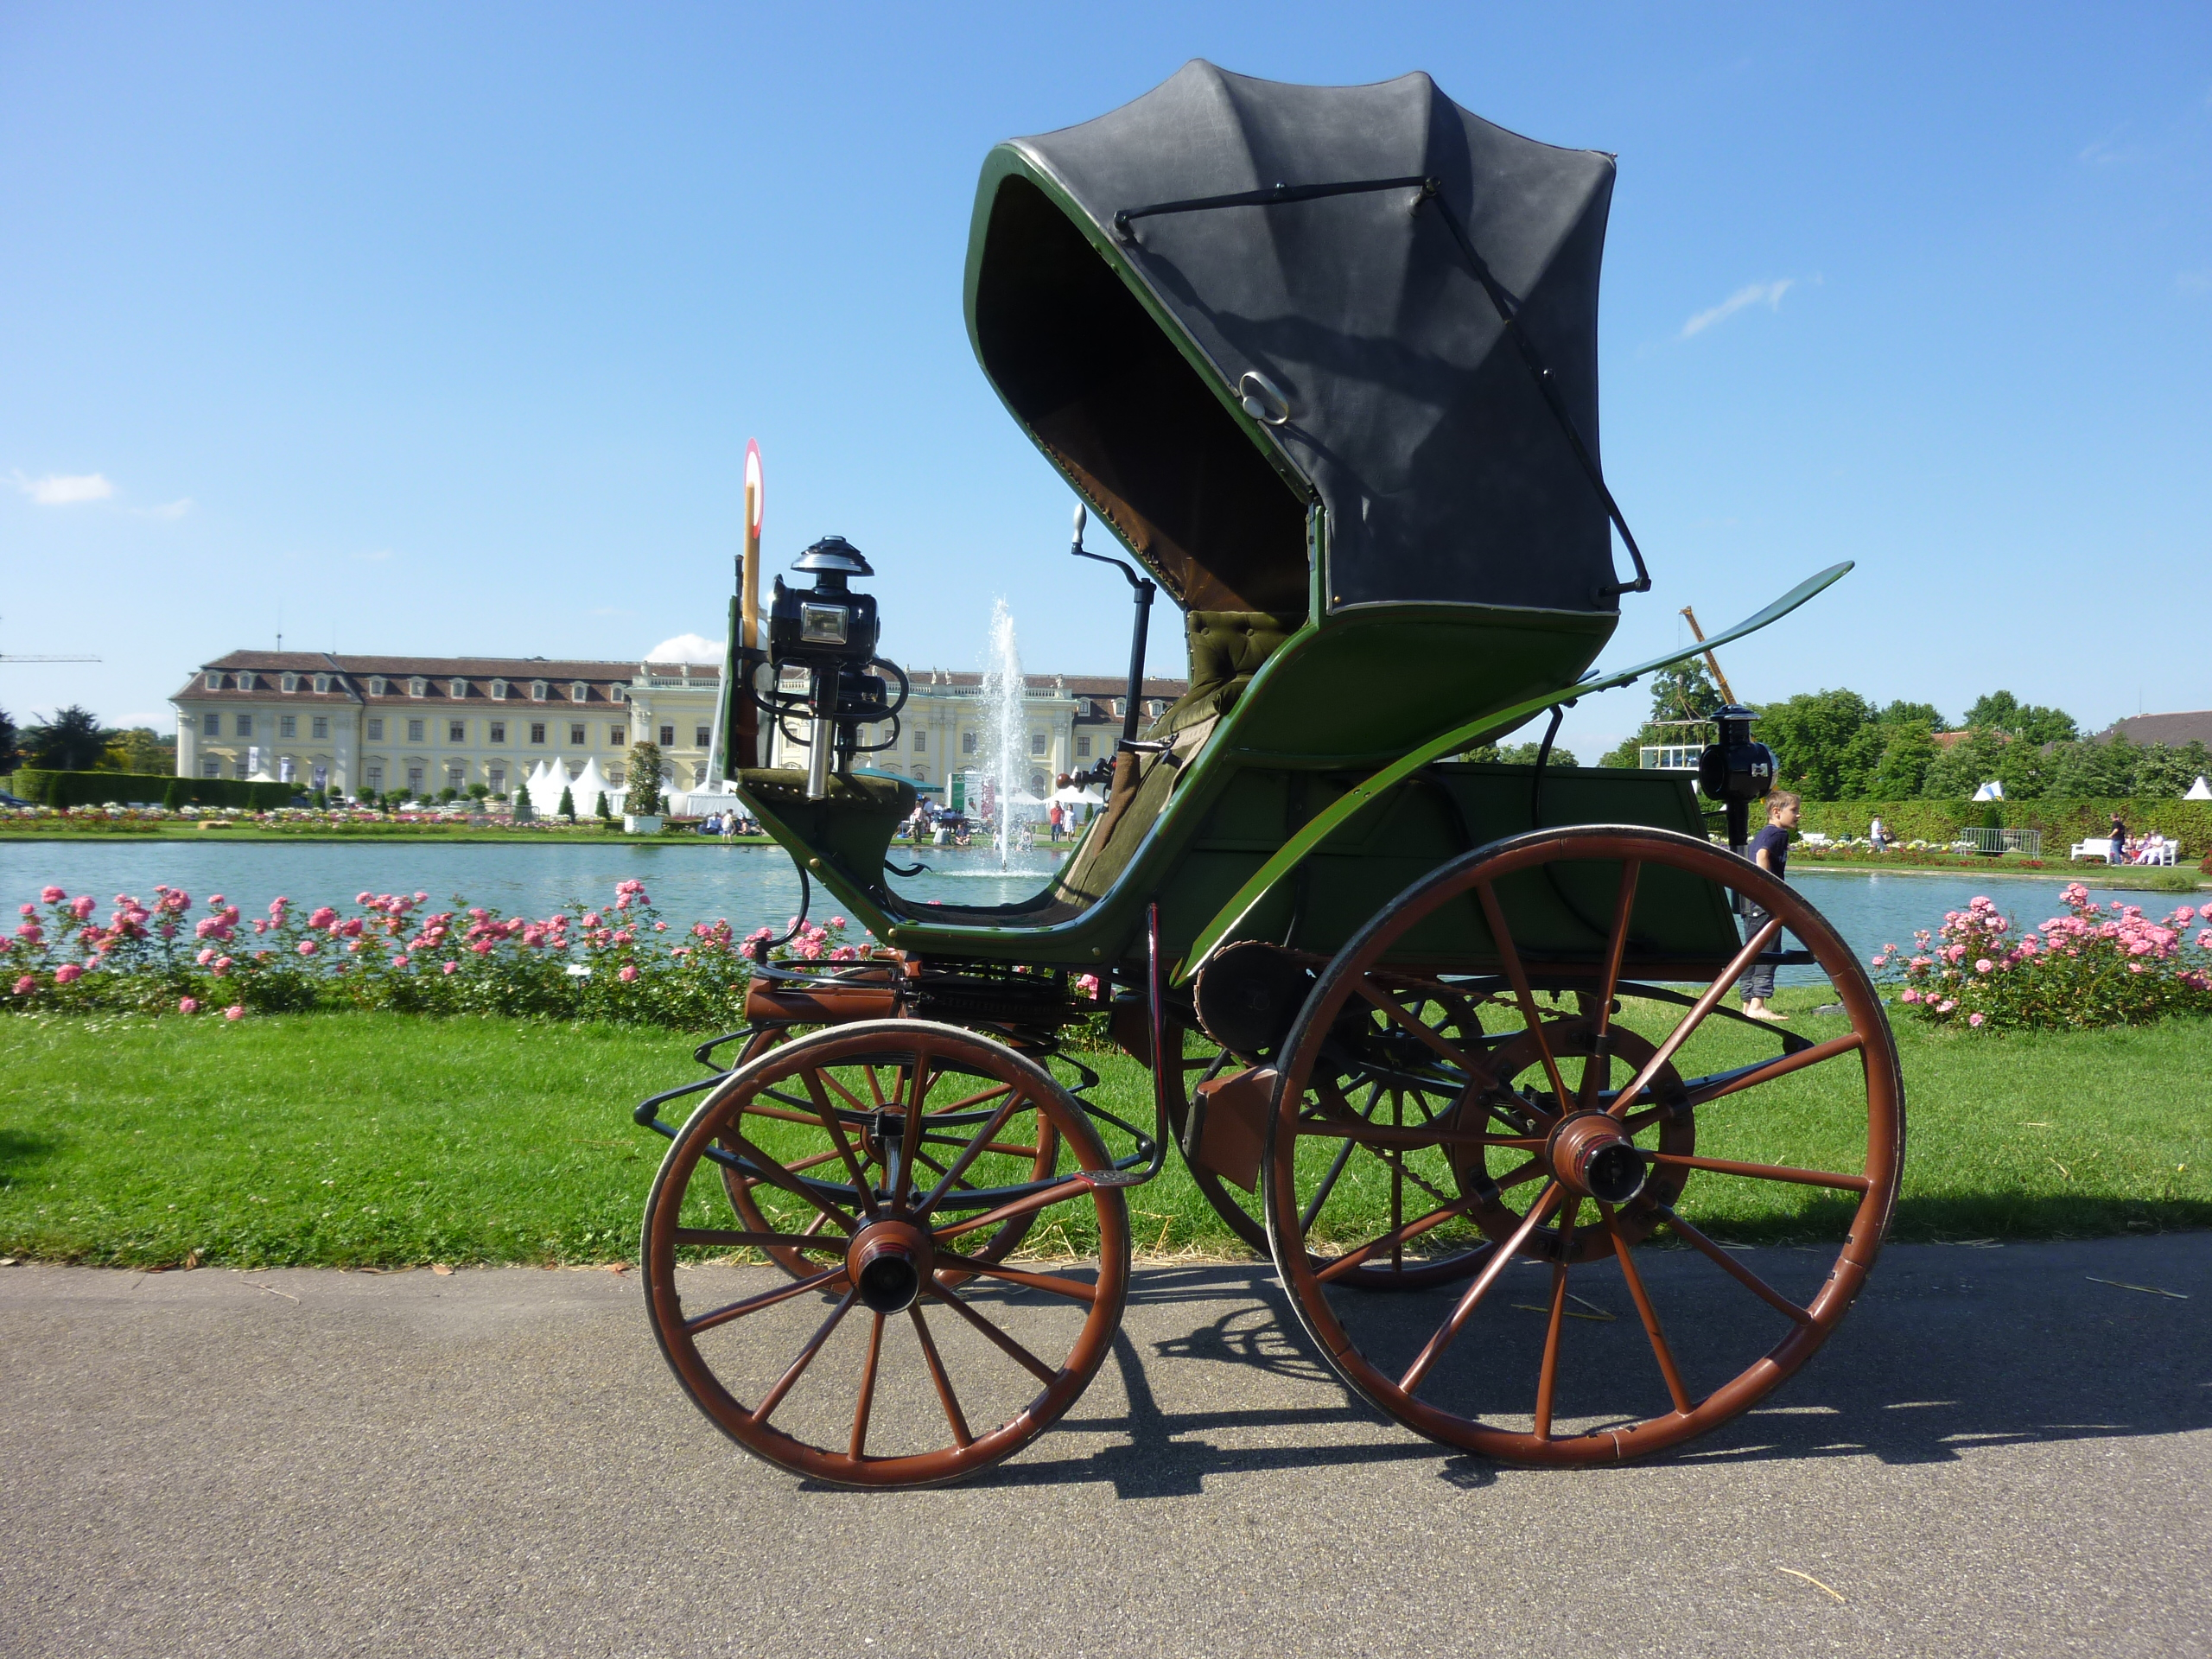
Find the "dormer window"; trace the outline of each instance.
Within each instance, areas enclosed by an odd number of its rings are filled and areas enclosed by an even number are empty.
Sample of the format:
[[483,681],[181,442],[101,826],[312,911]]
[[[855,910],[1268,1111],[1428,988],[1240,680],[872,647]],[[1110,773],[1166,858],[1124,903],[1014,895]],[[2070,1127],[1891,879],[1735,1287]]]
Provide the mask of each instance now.
[[610,702],[620,704],[627,701],[625,689],[620,683],[608,686],[607,696]]
[[298,686],[298,676],[292,672],[285,672],[282,677],[282,689],[284,693],[290,694],[296,692]]
[[410,678],[409,684],[409,695],[415,698],[423,697],[427,692],[427,682],[422,676]]
[[507,683],[503,679],[495,679],[489,683],[489,695],[494,700],[505,700],[507,693]]
[[331,690],[331,677],[327,674],[318,674],[314,677],[314,689],[318,695],[326,695]]
[[250,671],[238,673],[236,678],[238,690],[249,691],[253,690],[255,684],[255,676]]
[[548,683],[541,679],[531,682],[531,700],[542,702],[546,699],[548,693]]
[[222,672],[216,671],[208,671],[204,677],[204,689],[210,690],[219,690],[222,689],[224,678]]
[[455,678],[448,683],[448,691],[450,697],[456,699],[465,699],[468,694],[468,683],[466,679]]
[[581,703],[588,699],[588,686],[582,681],[571,683],[569,694],[571,701]]
[[373,696],[381,696],[386,695],[386,680],[381,676],[372,676],[368,681],[369,694]]

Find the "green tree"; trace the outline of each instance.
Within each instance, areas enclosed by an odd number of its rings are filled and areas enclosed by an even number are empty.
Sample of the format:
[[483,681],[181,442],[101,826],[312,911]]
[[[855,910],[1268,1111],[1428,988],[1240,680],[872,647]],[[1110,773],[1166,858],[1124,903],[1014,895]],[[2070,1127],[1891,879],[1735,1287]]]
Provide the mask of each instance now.
[[45,723],[26,728],[22,743],[30,765],[35,768],[67,771],[94,769],[119,733],[101,726],[94,714],[73,704],[60,710]]
[[606,791],[596,791],[594,810],[596,817],[602,820],[610,820],[612,817]]
[[172,736],[165,740],[150,728],[142,726],[122,730],[108,746],[97,768],[143,774],[160,774],[174,772],[175,759],[175,739]]
[[2079,733],[2075,719],[2056,708],[2021,704],[2011,691],[2001,690],[1981,696],[1967,712],[1965,725],[1970,728],[1979,727],[2008,734],[2038,745],[2075,740]]
[[575,810],[571,789],[564,785],[556,809],[556,816],[572,821],[575,818]]
[[17,728],[4,709],[0,709],[0,775],[11,774],[20,763]]
[[1988,728],[1969,728],[1964,739],[1943,750],[1929,769],[1922,792],[1926,798],[1969,799],[1983,783],[1999,778],[2000,753],[2005,740]]
[[1873,709],[1863,696],[1845,688],[1802,694],[1758,708],[1753,735],[1774,751],[1780,785],[1823,801],[1863,798],[1878,770],[1888,738],[1875,721]]
[[659,814],[662,804],[659,787],[664,763],[658,746],[649,741],[641,741],[630,747],[626,764],[626,790],[623,809],[626,815],[634,817],[651,817]]
[[2093,738],[2056,746],[2052,755],[2048,792],[2054,796],[2071,798],[2129,796],[2137,792],[2137,771],[2140,751],[2120,733],[2107,738]]
[[[1468,761],[1534,766],[1541,747],[1538,741],[1501,747],[1495,744],[1485,745],[1463,753],[1459,759]],[[1555,745],[1547,765],[1573,767],[1580,765],[1572,752]]]
[[188,787],[185,780],[178,777],[171,777],[164,786],[162,805],[167,810],[176,810],[187,803]]
[[2147,798],[2173,798],[2183,795],[2197,774],[2204,770],[2201,756],[2204,747],[2201,742],[2188,747],[2199,752],[2198,757],[2191,757],[2188,748],[2177,748],[2159,742],[2146,746],[2139,752],[2133,792]]
[[1933,704],[1901,701],[1893,702],[1879,709],[1876,717],[1879,723],[1887,726],[1917,724],[1931,732],[1947,729],[1943,717]]
[[1941,754],[1929,726],[1913,720],[1884,724],[1887,737],[1867,792],[1873,799],[1901,800],[1919,798],[1927,782],[1929,772]]

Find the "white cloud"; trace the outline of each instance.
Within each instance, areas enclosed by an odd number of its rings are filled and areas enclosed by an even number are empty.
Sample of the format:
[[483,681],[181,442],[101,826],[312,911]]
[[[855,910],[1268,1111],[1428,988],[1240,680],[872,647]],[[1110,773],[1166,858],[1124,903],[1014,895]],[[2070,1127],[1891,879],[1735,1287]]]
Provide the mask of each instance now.
[[69,505],[106,499],[114,494],[114,486],[101,474],[69,475],[50,474],[33,479],[18,471],[10,474],[10,480],[17,490],[41,505]]
[[696,633],[684,633],[661,642],[647,653],[645,660],[652,662],[720,664],[725,658],[725,643],[709,640]]
[[1687,340],[1749,307],[1764,302],[1770,311],[1777,311],[1783,295],[1795,285],[1795,278],[1785,278],[1772,283],[1751,284],[1740,289],[1718,305],[1694,315],[1683,324],[1677,337]]
[[149,508],[130,510],[139,516],[157,519],[173,521],[186,516],[192,509],[194,504],[189,497]]

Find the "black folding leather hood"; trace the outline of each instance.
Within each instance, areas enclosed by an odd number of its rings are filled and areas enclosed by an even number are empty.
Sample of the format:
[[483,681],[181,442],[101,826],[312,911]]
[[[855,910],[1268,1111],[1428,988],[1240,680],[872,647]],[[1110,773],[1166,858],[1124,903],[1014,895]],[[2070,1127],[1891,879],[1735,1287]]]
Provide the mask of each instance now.
[[[1437,602],[1611,613],[1618,607],[1605,502],[1592,474],[1598,457],[1597,311],[1600,258],[1615,164],[1606,154],[1553,148],[1505,131],[1453,104],[1423,73],[1361,87],[1307,87],[1252,79],[1195,60],[1152,92],[1085,124],[999,145],[987,159],[974,211],[964,298],[981,364],[1015,416],[1084,497],[1185,607],[1305,613],[1313,555],[1321,552],[1320,607]],[[1395,187],[1307,195],[1310,188],[1390,181]],[[1548,371],[1557,407],[1541,391],[1529,357]],[[1266,203],[1212,200],[1281,187]],[[1512,340],[1499,306],[1516,315],[1526,340]]]

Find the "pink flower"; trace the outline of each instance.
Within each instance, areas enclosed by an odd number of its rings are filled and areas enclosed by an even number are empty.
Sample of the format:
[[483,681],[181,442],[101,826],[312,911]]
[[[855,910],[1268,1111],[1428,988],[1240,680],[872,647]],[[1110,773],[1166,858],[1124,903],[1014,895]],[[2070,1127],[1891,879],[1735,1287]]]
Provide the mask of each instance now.
[[1975,971],[1979,974],[1986,975],[1993,970],[1995,964],[1990,958],[1985,957],[1977,960],[1974,964]]
[[1939,1014],[1947,1014],[1955,1010],[1957,1005],[1955,999],[1946,999],[1937,1006],[1936,1010]]
[[35,993],[37,988],[35,980],[30,976],[25,975],[16,982],[13,988],[14,994],[19,996],[29,995]]
[[95,908],[95,901],[88,895],[84,895],[71,902],[70,908],[79,921],[88,918]]
[[196,999],[188,996],[181,999],[178,1006],[180,1014],[189,1015],[198,1012],[200,1005]]
[[271,918],[281,921],[283,918],[289,901],[287,897],[280,896],[270,903],[268,912]]
[[618,978],[625,983],[633,982],[638,978],[639,969],[633,965],[626,964],[620,969]]
[[308,925],[312,928],[325,929],[330,926],[337,918],[336,912],[328,906],[316,908],[310,915]]
[[480,955],[487,954],[494,948],[489,940],[480,940],[469,947],[473,952]]
[[37,944],[43,938],[42,931],[35,922],[24,922],[16,930],[16,935],[31,944]]
[[444,974],[450,975],[457,971],[459,967],[458,962],[448,961],[442,963],[442,969]]
[[371,905],[373,901],[373,897],[368,891],[363,891],[357,894],[355,901],[357,905],[365,906]]
[[233,1005],[223,1010],[226,1020],[235,1021],[244,1018],[245,1010],[243,1005]]
[[66,985],[73,982],[81,976],[83,969],[80,965],[73,963],[65,963],[55,969],[54,978],[57,985]]
[[396,967],[404,967],[409,964],[410,959],[408,956],[404,953],[396,953],[391,959],[391,964]]
[[302,940],[296,948],[298,954],[304,957],[315,955],[318,948],[316,940]]
[[847,919],[841,916],[834,916],[830,918],[829,926],[833,929],[842,930],[849,925]]
[[1985,1017],[1981,1013],[1976,1012],[1969,1015],[1968,1022],[1971,1027],[1978,1027],[1983,1025],[1985,1021]]
[[65,890],[57,886],[48,886],[42,888],[41,893],[41,901],[49,904],[60,903],[66,899],[67,896]]

